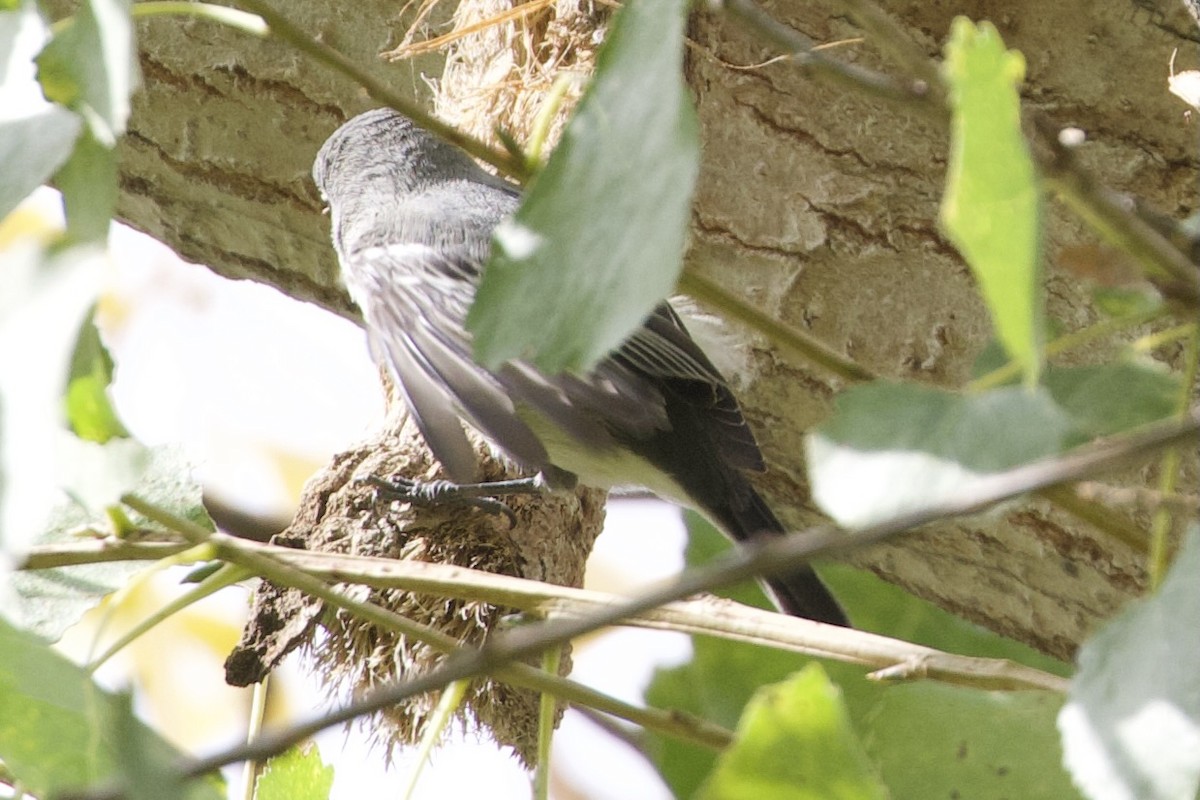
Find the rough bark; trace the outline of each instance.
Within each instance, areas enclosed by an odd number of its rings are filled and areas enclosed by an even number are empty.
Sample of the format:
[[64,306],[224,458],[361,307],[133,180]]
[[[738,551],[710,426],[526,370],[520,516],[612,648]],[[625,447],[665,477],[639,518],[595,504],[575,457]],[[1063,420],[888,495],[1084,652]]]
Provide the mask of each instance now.
[[[793,325],[804,328],[884,375],[948,385],[961,383],[988,335],[988,323],[967,270],[937,230],[936,215],[946,155],[945,134],[905,112],[807,78],[788,62],[742,70],[774,54],[727,17],[698,13],[686,70],[702,120],[704,155],[689,262]],[[260,42],[207,24],[157,20],[139,30],[145,83],[123,151],[121,217],[223,275],[258,280],[342,314],[354,314],[337,283],[334,261],[308,168],[320,142],[346,116],[374,104],[352,85],[273,41]],[[1083,158],[1105,182],[1179,218],[1197,210],[1196,123],[1166,88],[1167,62],[1175,46],[1195,54],[1195,29],[1179,4],[1072,0],[1057,4],[1018,0],[968,4],[884,3],[931,56],[936,56],[954,13],[995,21],[1009,46],[1023,50],[1030,65],[1026,101],[1061,124],[1077,126],[1090,134]],[[1138,591],[1144,580],[1142,560],[1129,549],[1039,500],[995,516],[961,521],[856,557],[859,563],[957,612],[1058,655],[1068,655],[1094,624]],[[760,343],[745,350],[744,401],[772,466],[761,485],[785,518],[797,525],[814,519],[803,477],[802,432],[826,415],[839,383],[807,365],[786,361]],[[296,0],[286,10],[294,21],[397,85],[419,90],[418,69],[437,70],[436,62],[382,66],[375,54],[395,45],[407,27],[394,4],[371,0],[351,7]],[[862,35],[835,4],[777,0],[769,11],[820,42]],[[1097,318],[1083,291],[1070,277],[1053,271],[1046,284],[1052,317],[1070,330]],[[1052,206],[1047,252],[1090,238],[1078,221]],[[837,50],[838,57],[893,70],[867,42]],[[1078,355],[1084,361],[1104,355],[1094,349]]]

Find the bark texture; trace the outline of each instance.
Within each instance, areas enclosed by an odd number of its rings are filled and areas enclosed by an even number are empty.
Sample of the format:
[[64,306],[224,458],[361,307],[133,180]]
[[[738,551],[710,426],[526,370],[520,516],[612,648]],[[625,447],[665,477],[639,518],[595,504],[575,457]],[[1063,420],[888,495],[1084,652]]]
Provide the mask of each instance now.
[[[702,119],[703,161],[689,262],[791,324],[806,329],[883,375],[949,385],[961,383],[990,331],[966,268],[936,228],[946,155],[945,135],[915,116],[809,78],[789,62],[756,67],[776,53],[727,17],[696,14],[686,72]],[[125,220],[221,274],[266,282],[293,296],[350,316],[354,312],[337,283],[334,259],[308,170],[319,144],[345,117],[375,104],[346,80],[306,61],[280,42],[253,40],[205,23],[156,20],[139,29],[145,83],[123,151],[120,213]],[[955,14],[991,20],[1028,61],[1027,102],[1057,122],[1087,131],[1084,160],[1109,186],[1141,197],[1170,216],[1183,217],[1197,209],[1197,123],[1166,87],[1171,49],[1181,48],[1177,69],[1195,68],[1197,31],[1181,4],[1120,1],[917,3],[890,0],[881,4],[935,57]],[[1067,656],[1095,623],[1138,592],[1145,578],[1138,554],[1040,500],[985,518],[960,521],[857,556],[856,561],[954,611],[1060,656]],[[825,416],[840,384],[807,365],[785,361],[760,342],[744,349],[743,400],[772,467],[760,485],[785,519],[797,525],[814,520],[803,475],[802,432]],[[292,20],[398,86],[423,92],[419,72],[439,70],[437,60],[384,66],[375,55],[398,44],[407,27],[395,4],[368,0],[351,6],[296,0],[286,7]],[[820,42],[861,36],[838,3],[778,0],[766,6],[774,16]],[[1051,271],[1046,287],[1052,316],[1067,330],[1098,318],[1071,277]],[[1090,239],[1079,222],[1052,205],[1047,253]],[[893,71],[868,41],[835,51],[838,57]],[[459,55],[459,74],[482,81],[488,71],[464,68]],[[1077,355],[1084,361],[1105,355],[1094,349]]]

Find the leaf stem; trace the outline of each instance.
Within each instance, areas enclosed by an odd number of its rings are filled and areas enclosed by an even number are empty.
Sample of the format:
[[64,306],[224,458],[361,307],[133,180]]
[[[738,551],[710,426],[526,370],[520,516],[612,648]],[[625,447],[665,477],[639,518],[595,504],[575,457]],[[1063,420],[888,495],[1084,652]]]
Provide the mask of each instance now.
[[209,20],[237,29],[254,36],[265,37],[269,31],[267,24],[260,16],[225,6],[203,2],[189,2],[182,0],[150,0],[134,3],[131,7],[131,16],[136,19],[158,16],[191,16]]
[[[1154,512],[1151,525],[1150,554],[1148,570],[1150,586],[1154,590],[1160,587],[1166,575],[1170,560],[1171,542],[1171,531],[1177,518],[1168,506],[1161,506]],[[1200,360],[1200,327],[1193,324],[1184,355],[1184,370],[1180,388],[1179,415],[1185,418],[1197,378],[1198,364]],[[1164,453],[1160,468],[1158,491],[1166,497],[1175,493],[1179,479],[1182,459],[1178,447],[1172,447]]]
[[[549,800],[550,790],[551,747],[557,718],[557,700],[551,695],[542,693],[539,703],[537,760],[534,773],[533,792],[534,800]],[[555,676],[559,674],[562,652],[562,648],[550,648],[543,653],[542,668],[546,674]]]

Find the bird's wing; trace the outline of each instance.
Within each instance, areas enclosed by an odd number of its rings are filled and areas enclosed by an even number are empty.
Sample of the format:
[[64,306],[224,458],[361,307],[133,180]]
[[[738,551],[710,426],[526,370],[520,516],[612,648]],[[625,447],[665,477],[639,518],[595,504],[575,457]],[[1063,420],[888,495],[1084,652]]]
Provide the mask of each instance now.
[[665,302],[660,304],[642,326],[609,358],[643,380],[660,385],[670,395],[669,402],[686,404],[702,416],[717,448],[731,466],[760,472],[764,467],[761,452],[732,392],[721,374],[690,335],[682,321],[670,305]]
[[407,243],[371,247],[350,255],[346,262],[347,282],[366,319],[373,354],[390,368],[430,449],[456,482],[475,481],[477,460],[458,419],[461,413],[519,463],[540,469],[547,463],[546,451],[534,433],[519,419],[512,401],[496,376],[473,362],[463,321],[472,296],[471,273],[426,245]]

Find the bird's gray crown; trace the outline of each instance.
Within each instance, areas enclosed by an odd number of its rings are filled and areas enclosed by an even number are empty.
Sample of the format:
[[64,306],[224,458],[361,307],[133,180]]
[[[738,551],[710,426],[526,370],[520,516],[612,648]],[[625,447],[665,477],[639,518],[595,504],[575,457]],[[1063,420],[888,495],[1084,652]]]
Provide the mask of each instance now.
[[389,108],[381,108],[358,115],[344,124],[322,146],[314,162],[313,178],[323,197],[331,201],[348,192],[361,191],[364,182],[380,182],[397,192],[408,192],[434,182],[457,179],[491,182],[495,179],[485,173],[460,149],[442,141],[418,126],[406,116]]

